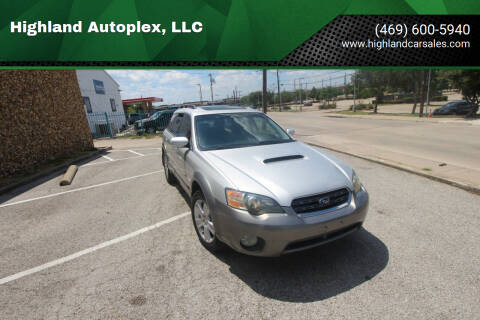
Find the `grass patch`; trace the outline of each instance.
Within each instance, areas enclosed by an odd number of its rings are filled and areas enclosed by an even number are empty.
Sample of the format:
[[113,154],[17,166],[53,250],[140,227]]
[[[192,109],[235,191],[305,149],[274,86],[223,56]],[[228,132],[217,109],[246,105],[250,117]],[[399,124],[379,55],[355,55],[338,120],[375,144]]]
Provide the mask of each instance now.
[[341,111],[336,113],[339,113],[337,114],[350,115],[369,115],[373,114],[372,112],[362,111],[355,111],[357,112],[349,111]]
[[432,171],[432,169],[430,168],[424,168],[421,170],[426,171]]

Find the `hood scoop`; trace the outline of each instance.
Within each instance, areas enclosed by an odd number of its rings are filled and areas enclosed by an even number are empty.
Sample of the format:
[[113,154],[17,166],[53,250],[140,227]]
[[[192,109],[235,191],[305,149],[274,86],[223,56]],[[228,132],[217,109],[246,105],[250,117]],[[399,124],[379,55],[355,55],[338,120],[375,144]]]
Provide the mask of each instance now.
[[297,159],[302,159],[305,157],[302,155],[287,155],[289,156],[284,156],[272,158],[270,158],[263,160],[263,163],[268,164],[268,163],[284,161],[292,160]]

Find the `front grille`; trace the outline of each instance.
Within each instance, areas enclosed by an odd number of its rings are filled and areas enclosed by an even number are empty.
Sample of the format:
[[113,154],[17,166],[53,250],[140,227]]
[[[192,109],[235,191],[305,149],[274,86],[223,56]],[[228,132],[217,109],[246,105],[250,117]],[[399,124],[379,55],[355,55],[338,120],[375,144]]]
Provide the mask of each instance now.
[[345,188],[338,190],[316,195],[295,199],[293,200],[291,205],[294,210],[297,214],[306,213],[317,211],[324,210],[341,205],[347,202],[349,197],[349,191]]

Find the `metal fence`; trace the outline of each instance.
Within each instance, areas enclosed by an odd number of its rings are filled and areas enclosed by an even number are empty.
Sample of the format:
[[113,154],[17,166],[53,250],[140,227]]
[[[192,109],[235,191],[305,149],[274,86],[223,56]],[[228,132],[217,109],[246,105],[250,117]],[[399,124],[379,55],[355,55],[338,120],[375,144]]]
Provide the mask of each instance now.
[[91,133],[94,139],[108,137],[135,135],[141,135],[145,133],[152,134],[165,129],[169,122],[174,110],[164,110],[152,114],[139,112],[131,114],[102,112],[98,113],[88,113],[87,117]]
[[123,135],[129,133],[133,130],[133,126],[129,125],[125,114],[121,113],[109,113],[106,112],[102,113],[91,113],[87,114],[87,117],[89,125],[93,138],[112,137],[119,135]]

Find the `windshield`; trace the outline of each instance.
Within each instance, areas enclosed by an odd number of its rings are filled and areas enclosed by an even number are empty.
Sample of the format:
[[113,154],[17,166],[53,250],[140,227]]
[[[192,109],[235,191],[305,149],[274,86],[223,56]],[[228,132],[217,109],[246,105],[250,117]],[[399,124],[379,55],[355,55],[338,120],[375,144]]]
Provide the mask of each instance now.
[[458,103],[459,102],[450,102],[441,107],[443,109],[455,108]]
[[198,148],[202,150],[215,150],[281,143],[290,142],[295,141],[273,121],[262,113],[232,113],[230,114],[223,114],[201,115],[195,117],[195,124]]

